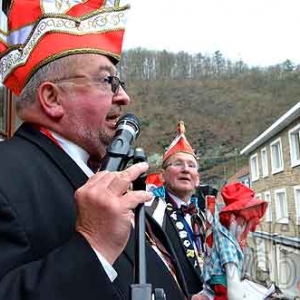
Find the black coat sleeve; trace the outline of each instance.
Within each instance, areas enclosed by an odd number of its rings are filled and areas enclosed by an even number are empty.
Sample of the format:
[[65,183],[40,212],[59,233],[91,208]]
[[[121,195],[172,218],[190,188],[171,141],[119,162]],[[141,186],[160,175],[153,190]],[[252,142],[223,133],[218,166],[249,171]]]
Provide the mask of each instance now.
[[0,195],[0,300],[75,300],[79,299],[96,300],[102,299],[109,300],[118,300],[122,299],[113,283],[110,281],[96,255],[84,238],[79,233],[75,233],[69,240],[43,257],[39,257],[32,249],[29,237],[24,230],[12,208],[5,202],[5,198]]

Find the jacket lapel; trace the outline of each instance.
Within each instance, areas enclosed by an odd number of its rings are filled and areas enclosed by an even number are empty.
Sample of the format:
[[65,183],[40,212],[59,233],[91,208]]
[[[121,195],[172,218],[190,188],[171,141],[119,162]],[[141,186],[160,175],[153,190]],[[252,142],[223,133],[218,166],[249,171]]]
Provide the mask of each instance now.
[[68,154],[67,154],[58,146],[42,133],[32,125],[24,122],[16,132],[15,135],[26,139],[40,148],[45,155],[49,157],[52,161],[60,170],[66,177],[75,190],[85,184],[88,178],[84,172],[77,165]]
[[176,270],[177,279],[181,288],[185,295],[188,295],[188,291],[185,279],[184,278],[183,272],[181,268],[180,263],[177,256],[175,251],[169,238],[158,223],[151,216],[147,211],[146,213],[146,217],[152,227],[153,233],[154,231],[156,235],[164,245],[167,250],[174,260],[175,264]]
[[[187,288],[183,273],[180,264],[170,241],[168,237],[162,229],[160,225],[154,220],[148,212],[145,212],[145,215],[152,229],[155,234],[160,240],[166,248],[169,253],[173,258],[175,262],[176,272],[178,281],[184,294],[188,296]],[[135,233],[132,229],[129,240],[124,250],[125,254],[134,266],[135,248]],[[146,242],[146,248],[151,247],[147,241]]]
[[[185,258],[189,263],[191,267],[196,274],[201,280],[201,271],[197,257],[194,248],[193,244],[189,241],[187,232],[184,228],[184,224],[180,221],[178,217],[178,213],[173,209],[172,210],[168,209],[172,206],[168,206],[166,210],[166,224],[165,229],[167,233],[170,238],[178,243],[182,249],[185,254]],[[172,205],[169,200],[169,196],[166,192],[166,202]]]

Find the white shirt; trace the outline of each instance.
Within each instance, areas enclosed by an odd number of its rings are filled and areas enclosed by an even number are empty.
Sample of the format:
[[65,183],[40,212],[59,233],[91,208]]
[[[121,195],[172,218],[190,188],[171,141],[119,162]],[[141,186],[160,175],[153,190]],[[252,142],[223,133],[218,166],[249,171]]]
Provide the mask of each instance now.
[[[169,192],[168,192],[169,194],[175,202],[176,203],[178,208],[179,208],[183,205],[184,206],[188,206],[191,202],[190,203],[190,199],[187,203],[182,200],[176,196],[172,194]],[[192,231],[191,216],[190,214],[185,214],[184,218],[188,224]]]
[[[79,146],[72,142],[67,140],[58,134],[49,130],[53,136],[66,153],[69,155],[85,174],[90,178],[94,173],[87,165],[88,157],[89,159],[89,154],[83,149]],[[92,247],[104,269],[109,278],[110,278],[111,282],[113,282],[117,276],[117,272],[115,270],[110,264],[97,250]]]

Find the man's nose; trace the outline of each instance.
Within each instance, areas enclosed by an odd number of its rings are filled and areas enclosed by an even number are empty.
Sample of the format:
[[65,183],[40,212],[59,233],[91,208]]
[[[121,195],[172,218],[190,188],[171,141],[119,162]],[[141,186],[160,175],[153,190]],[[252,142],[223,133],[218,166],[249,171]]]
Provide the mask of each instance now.
[[182,166],[182,170],[187,171],[191,170],[190,169],[189,165],[187,163],[183,163]]
[[130,102],[131,101],[129,96],[125,90],[124,90],[122,86],[119,86],[118,90],[114,96],[113,97],[113,104],[124,105],[128,105]]

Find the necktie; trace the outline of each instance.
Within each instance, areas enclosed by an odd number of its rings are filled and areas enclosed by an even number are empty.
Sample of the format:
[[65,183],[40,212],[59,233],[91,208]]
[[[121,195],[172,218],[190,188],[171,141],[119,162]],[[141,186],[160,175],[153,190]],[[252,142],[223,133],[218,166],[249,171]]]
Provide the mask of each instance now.
[[179,212],[181,213],[183,217],[188,213],[191,217],[191,225],[193,232],[194,241],[198,251],[198,253],[203,253],[204,231],[203,225],[201,220],[197,214],[197,209],[194,203],[192,203],[187,206],[185,205],[181,205],[180,209],[179,207]]
[[179,209],[182,215],[185,216],[186,214],[190,214],[192,216],[196,214],[197,212],[197,211],[196,207],[194,203],[192,203],[187,206],[185,205],[181,205],[181,207]]

